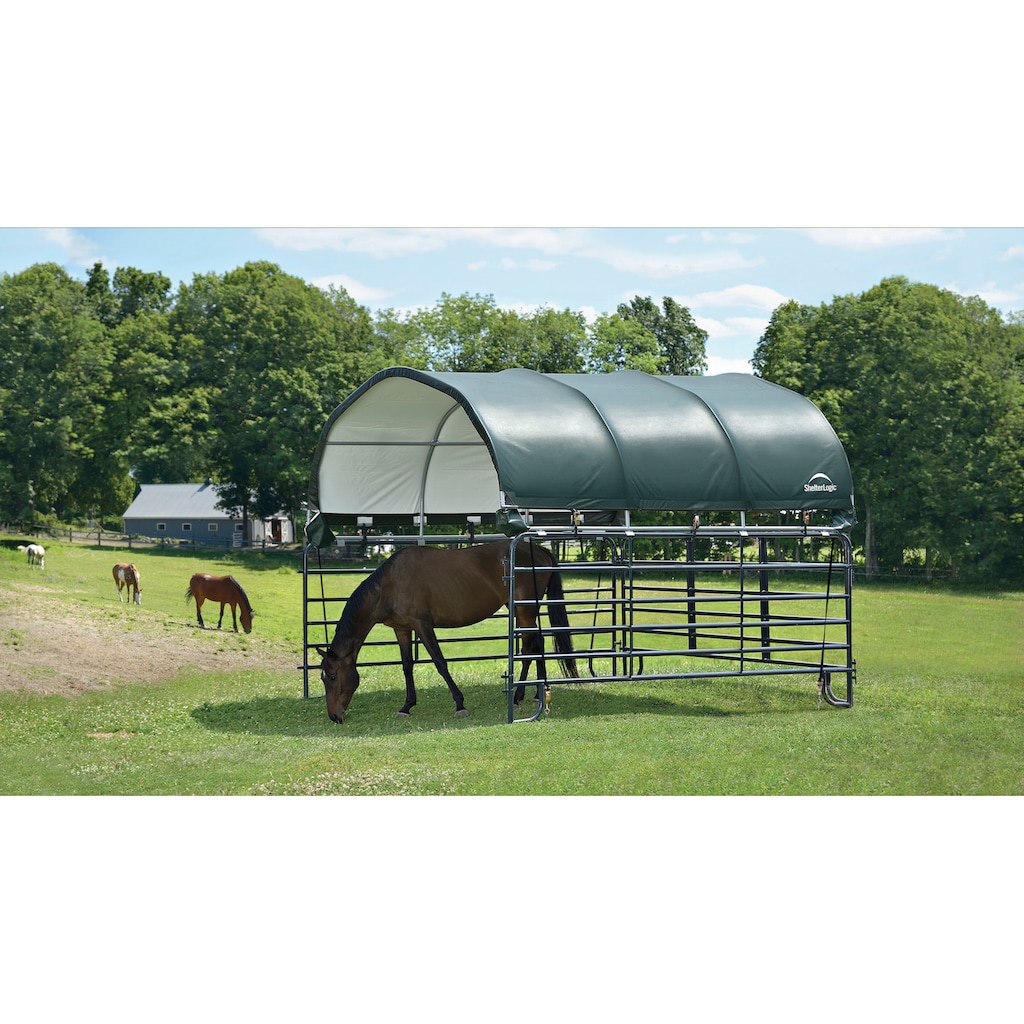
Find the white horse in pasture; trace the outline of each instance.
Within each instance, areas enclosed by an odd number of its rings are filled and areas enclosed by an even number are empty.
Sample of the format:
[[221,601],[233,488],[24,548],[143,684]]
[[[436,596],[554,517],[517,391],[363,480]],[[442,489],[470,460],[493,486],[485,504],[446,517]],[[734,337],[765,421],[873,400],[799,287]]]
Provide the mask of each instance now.
[[41,570],[44,568],[45,549],[41,546],[36,544],[30,544],[26,546],[18,546],[19,551],[27,552],[28,565],[38,564]]

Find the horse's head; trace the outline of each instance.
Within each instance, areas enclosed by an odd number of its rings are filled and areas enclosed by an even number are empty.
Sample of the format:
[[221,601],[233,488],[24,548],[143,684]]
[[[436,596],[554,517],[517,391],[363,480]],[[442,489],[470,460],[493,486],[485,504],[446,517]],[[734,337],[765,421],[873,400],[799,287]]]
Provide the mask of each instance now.
[[321,677],[325,687],[327,710],[330,719],[334,722],[340,724],[344,722],[348,706],[359,684],[359,677],[356,665],[356,651],[354,645],[349,644],[339,652],[332,648],[316,647],[318,653],[322,656]]
[[252,629],[252,619],[256,614],[254,610],[249,607],[247,603],[239,604],[239,616],[243,629],[246,634],[250,633]]

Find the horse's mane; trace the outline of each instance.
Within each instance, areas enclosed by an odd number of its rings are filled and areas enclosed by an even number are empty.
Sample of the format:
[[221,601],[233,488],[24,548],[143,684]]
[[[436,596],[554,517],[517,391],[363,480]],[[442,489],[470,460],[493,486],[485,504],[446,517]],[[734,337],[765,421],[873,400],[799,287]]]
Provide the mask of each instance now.
[[251,604],[247,595],[244,589],[234,576],[228,576],[231,581],[237,588],[241,596],[244,600],[249,613],[253,615]]
[[363,580],[347,600],[336,630],[336,637],[349,635],[352,630],[353,621],[358,613],[369,600],[376,597],[380,589],[382,575],[389,564],[389,560],[383,563],[369,576]]

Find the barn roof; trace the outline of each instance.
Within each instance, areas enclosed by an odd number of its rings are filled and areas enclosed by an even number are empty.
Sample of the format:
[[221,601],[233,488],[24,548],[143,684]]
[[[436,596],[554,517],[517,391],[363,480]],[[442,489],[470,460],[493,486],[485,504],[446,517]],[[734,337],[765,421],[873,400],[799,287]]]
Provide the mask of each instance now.
[[209,482],[204,483],[141,484],[139,493],[123,515],[126,519],[153,518],[208,519],[225,520],[232,518],[226,510],[215,507],[219,497],[218,486]]
[[324,427],[314,455],[309,494],[311,507],[332,522],[347,522],[358,516],[449,518],[493,514],[498,507],[569,510],[684,510],[853,509],[853,482],[846,455],[832,427],[814,404],[799,394],[750,375],[652,376],[634,370],[605,374],[543,374],[519,368],[493,373],[430,373],[405,367],[389,367],[370,378],[334,410]]

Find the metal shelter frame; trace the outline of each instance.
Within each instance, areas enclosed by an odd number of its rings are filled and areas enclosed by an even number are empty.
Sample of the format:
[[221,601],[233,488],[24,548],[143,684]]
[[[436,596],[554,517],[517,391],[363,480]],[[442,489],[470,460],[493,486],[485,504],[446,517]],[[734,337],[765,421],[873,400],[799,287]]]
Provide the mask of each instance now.
[[[582,678],[600,684],[645,680],[813,675],[819,703],[852,708],[856,669],[852,646],[853,551],[847,532],[856,519],[849,466],[837,436],[820,412],[804,397],[747,375],[657,378],[631,371],[601,375],[542,375],[519,369],[492,374],[433,374],[398,366],[375,375],[343,401],[326,423],[314,457],[303,563],[303,696],[309,697],[310,650],[329,641],[345,600],[341,580],[369,570],[323,563],[322,549],[380,544],[458,544],[507,539],[508,610],[495,615],[493,633],[438,631],[448,662],[501,661],[508,723],[534,720],[544,713],[552,685],[568,682],[546,668],[558,657],[546,643],[533,714],[519,719],[513,698],[526,634],[516,625],[515,581],[516,546],[538,541],[559,550],[566,610]],[[737,524],[682,528],[630,526],[630,509],[736,512]],[[402,664],[389,630],[387,639],[367,638],[360,659],[361,668]],[[802,512],[798,526],[767,525],[755,512]],[[461,535],[427,535],[427,523],[463,523]],[[492,509],[500,535],[477,535]],[[829,525],[811,525],[816,513],[832,513]],[[380,533],[411,523],[417,534]],[[413,663],[431,663],[416,641]],[[359,533],[336,537],[331,528],[354,527]],[[455,654],[463,642],[475,645],[473,654]],[[550,638],[553,627],[538,620],[536,628]]]

